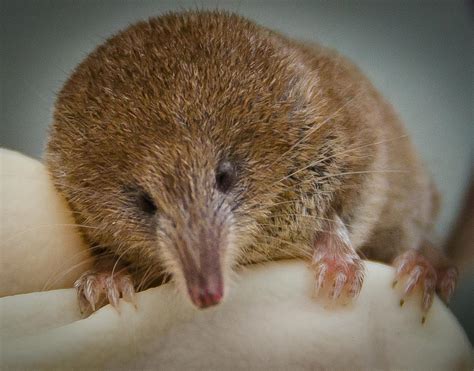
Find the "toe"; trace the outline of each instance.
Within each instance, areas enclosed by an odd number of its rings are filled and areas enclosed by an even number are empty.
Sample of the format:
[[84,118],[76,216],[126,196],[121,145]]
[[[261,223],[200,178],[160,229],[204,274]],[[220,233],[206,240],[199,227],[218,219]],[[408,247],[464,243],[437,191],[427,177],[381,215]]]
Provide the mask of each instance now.
[[333,300],[335,300],[339,298],[347,281],[347,275],[343,272],[338,272],[335,277],[333,288],[331,295],[330,295]]
[[323,286],[326,276],[328,269],[327,265],[325,264],[319,264],[316,269],[316,275],[315,290],[315,295],[317,295]]
[[423,269],[421,266],[417,265],[411,271],[408,276],[408,278],[404,291],[404,297],[405,297],[411,294],[416,285],[418,284],[423,273]]
[[116,281],[115,281],[113,276],[110,276],[106,278],[105,283],[105,289],[107,298],[109,302],[114,308],[118,309],[119,303],[120,294],[118,286]]
[[90,303],[86,297],[85,298],[83,287],[81,286],[77,286],[76,289],[78,303],[81,314],[83,314],[90,310],[92,308]]
[[414,254],[410,251],[409,251],[405,253],[396,258],[396,259],[393,264],[394,264],[395,268],[395,275],[394,284],[396,284],[401,277],[409,272],[413,266],[415,259],[415,258]]
[[124,276],[121,278],[120,285],[123,299],[128,302],[133,304],[136,308],[135,296],[135,292],[133,283],[130,277],[128,276]]
[[81,313],[85,313],[91,310],[95,312],[97,302],[98,302],[100,294],[100,289],[97,278],[90,272],[85,272],[79,279],[75,281],[74,286],[77,292],[77,296]]
[[426,277],[423,283],[422,306],[423,318],[426,318],[426,314],[427,314],[432,305],[435,291],[435,286],[436,280],[434,277],[430,276]]
[[358,296],[361,290],[363,281],[364,279],[364,271],[362,266],[360,267],[359,267],[354,275],[348,294],[351,298],[354,298]]
[[439,293],[444,302],[448,303],[455,289],[458,276],[458,272],[457,269],[452,267],[444,271],[441,275],[438,286]]
[[83,292],[85,297],[89,303],[93,311],[95,311],[96,307],[96,305],[98,302],[100,294],[100,290],[98,281],[95,276],[91,275],[89,275],[85,278],[84,282],[85,281],[83,285]]

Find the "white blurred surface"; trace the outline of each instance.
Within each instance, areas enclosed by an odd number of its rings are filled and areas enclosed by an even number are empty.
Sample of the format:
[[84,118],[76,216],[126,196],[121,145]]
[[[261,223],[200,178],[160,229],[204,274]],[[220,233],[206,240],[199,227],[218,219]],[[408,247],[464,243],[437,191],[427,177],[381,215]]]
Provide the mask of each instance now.
[[79,275],[91,266],[89,250],[78,234],[72,214],[66,202],[54,188],[43,164],[19,153],[0,148],[0,289],[0,297],[22,293],[71,287]]
[[[420,297],[416,295],[401,309],[398,304],[400,292],[390,289],[394,271],[386,266],[367,262],[367,275],[360,296],[351,307],[325,308],[322,302],[311,297],[313,276],[305,263],[294,261],[280,261],[245,269],[225,301],[216,307],[198,311],[170,283],[137,294],[137,310],[125,302],[121,302],[119,315],[109,304],[84,320],[80,320],[73,290],[59,290],[11,297],[0,299],[0,309],[3,314],[0,324],[0,335],[4,340],[2,365],[7,369],[107,369],[140,370],[149,369],[172,370],[288,370],[341,369],[446,370],[468,370],[472,368],[471,345],[454,317],[439,299],[435,299],[426,324],[421,324]],[[52,303],[51,311],[41,310]]]

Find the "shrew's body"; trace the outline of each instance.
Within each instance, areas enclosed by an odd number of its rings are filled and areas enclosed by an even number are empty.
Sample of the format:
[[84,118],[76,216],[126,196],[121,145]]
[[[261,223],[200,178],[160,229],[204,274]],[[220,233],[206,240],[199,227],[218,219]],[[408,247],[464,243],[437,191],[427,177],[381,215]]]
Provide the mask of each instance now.
[[72,75],[58,97],[46,158],[57,188],[66,196],[88,241],[101,258],[96,271],[85,274],[77,283],[81,303],[94,306],[103,290],[113,305],[120,294],[130,299],[132,292],[168,272],[197,306],[204,307],[218,303],[225,292],[226,275],[234,265],[292,257],[309,258],[315,271],[317,289],[330,285],[333,299],[345,293],[355,297],[363,281],[363,266],[357,252],[389,263],[399,254],[397,275],[409,274],[407,293],[418,283],[425,288],[423,309],[428,310],[436,285],[448,297],[453,285],[453,273],[437,255],[427,260],[426,242],[438,209],[435,189],[394,111],[356,67],[336,53],[323,47],[299,43],[235,15],[216,12],[171,14],[134,25],[110,39],[91,53]]

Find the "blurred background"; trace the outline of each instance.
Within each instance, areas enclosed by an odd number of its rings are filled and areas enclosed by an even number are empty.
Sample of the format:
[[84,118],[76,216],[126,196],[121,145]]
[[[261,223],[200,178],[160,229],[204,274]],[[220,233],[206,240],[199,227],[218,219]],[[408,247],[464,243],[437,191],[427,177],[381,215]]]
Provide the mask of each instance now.
[[[108,37],[132,23],[167,11],[189,9],[223,9],[237,12],[262,24],[296,38],[314,41],[333,47],[352,59],[366,74],[395,107],[405,122],[414,141],[434,176],[443,198],[443,207],[437,230],[440,241],[447,239],[462,205],[473,163],[474,133],[473,106],[473,29],[472,8],[468,2],[451,0],[443,1],[390,0],[368,1],[212,1],[195,0],[161,1],[104,0],[100,1],[46,0],[1,0],[0,105],[0,146],[16,150],[36,158],[41,158],[56,94],[76,65],[91,51]],[[452,303],[453,310],[474,343],[474,273],[465,274]]]

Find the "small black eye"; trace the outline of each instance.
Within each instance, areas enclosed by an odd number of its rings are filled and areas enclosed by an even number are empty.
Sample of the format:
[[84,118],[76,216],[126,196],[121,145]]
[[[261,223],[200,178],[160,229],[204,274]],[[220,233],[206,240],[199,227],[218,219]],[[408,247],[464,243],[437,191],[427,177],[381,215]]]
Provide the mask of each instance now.
[[236,172],[234,166],[228,161],[224,161],[220,163],[216,170],[216,185],[218,190],[222,192],[227,192],[231,189],[234,184],[236,180]]
[[137,196],[137,203],[139,208],[144,212],[150,215],[152,215],[156,213],[157,209],[156,205],[149,194],[141,190]]

